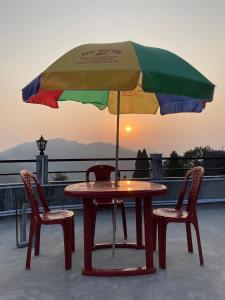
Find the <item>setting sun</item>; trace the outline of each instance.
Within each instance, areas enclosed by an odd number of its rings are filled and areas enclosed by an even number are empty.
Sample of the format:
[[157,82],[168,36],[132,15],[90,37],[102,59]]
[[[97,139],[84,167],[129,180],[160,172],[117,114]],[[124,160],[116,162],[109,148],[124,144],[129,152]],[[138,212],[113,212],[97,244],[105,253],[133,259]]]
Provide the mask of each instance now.
[[129,133],[130,132],[132,131],[132,127],[128,126],[126,126],[125,129],[125,131]]

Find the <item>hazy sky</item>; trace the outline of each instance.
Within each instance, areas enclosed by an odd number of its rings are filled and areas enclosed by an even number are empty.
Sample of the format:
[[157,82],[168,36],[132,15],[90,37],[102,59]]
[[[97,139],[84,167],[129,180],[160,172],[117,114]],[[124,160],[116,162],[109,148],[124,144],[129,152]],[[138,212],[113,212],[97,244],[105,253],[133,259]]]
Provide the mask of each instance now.
[[[109,114],[107,110],[101,112],[92,106],[71,102],[61,103],[58,110],[38,105],[26,104],[21,101],[21,89],[55,60],[69,50],[81,44],[96,42],[116,42],[130,40],[144,45],[162,48],[175,52],[193,65],[217,86],[213,103],[207,105],[206,110],[200,114],[182,114],[162,116],[158,115],[125,115],[121,117],[120,145],[134,149],[145,147],[149,150],[166,154],[175,149],[180,153],[197,145],[209,145],[218,149],[225,147],[225,0],[219,0],[184,0],[157,1],[145,0],[84,1],[68,0],[0,0],[0,50],[1,66],[0,70],[1,98],[0,151],[23,142],[36,140],[42,134],[47,139],[58,137],[86,143],[97,141],[102,141],[114,143],[116,121],[115,116]],[[127,124],[134,128],[131,133],[125,133],[124,128]]]

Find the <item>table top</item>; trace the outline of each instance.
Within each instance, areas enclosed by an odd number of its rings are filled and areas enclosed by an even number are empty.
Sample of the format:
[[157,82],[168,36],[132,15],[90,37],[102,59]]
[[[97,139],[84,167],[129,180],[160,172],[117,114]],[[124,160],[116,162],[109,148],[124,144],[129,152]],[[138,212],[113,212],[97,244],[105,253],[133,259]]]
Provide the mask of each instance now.
[[86,182],[71,184],[65,188],[65,194],[72,196],[89,197],[104,197],[109,196],[118,197],[141,196],[148,196],[161,195],[167,192],[167,187],[164,185],[147,181],[124,180],[120,180],[117,182],[117,186],[115,186],[115,181],[94,181]]

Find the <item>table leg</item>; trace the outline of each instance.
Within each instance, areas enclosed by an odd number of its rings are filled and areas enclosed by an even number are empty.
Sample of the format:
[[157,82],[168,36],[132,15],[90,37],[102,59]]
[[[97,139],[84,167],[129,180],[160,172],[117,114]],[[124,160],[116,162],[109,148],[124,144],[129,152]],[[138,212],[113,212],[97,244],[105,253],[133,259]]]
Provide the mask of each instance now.
[[151,198],[149,197],[144,197],[144,217],[145,237],[145,242],[146,262],[146,269],[151,269],[156,271],[155,267],[154,269],[153,256],[153,240],[152,236],[153,232],[152,217],[152,209]]
[[[153,265],[153,252],[152,235],[151,202],[151,198],[145,198],[144,200],[145,242],[146,262],[146,266],[130,268],[110,269],[101,269],[92,267],[92,261],[93,239],[93,200],[85,198],[87,199],[83,199],[84,207],[84,268],[82,274],[92,276],[128,276],[145,274],[156,273],[156,270]],[[136,217],[137,243],[116,243],[116,248],[134,248],[139,249],[144,247],[142,243],[141,208],[141,202],[138,197],[136,201],[137,206],[136,211]],[[100,249],[111,248],[112,244],[98,244],[94,246],[94,249]]]
[[136,248],[138,249],[142,249],[144,248],[142,240],[142,199],[141,197],[139,198],[135,198],[135,203],[136,221]]
[[83,199],[84,209],[83,214],[84,242],[84,265],[83,274],[85,274],[87,270],[87,272],[92,270],[92,255],[93,241],[92,237],[93,229],[93,201],[90,199],[85,198]]

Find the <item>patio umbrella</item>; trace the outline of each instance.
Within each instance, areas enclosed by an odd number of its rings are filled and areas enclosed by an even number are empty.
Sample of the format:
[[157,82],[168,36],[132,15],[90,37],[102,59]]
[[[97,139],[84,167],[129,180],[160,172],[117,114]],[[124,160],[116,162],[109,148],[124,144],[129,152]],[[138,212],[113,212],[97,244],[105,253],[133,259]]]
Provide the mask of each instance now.
[[118,170],[119,128],[119,114],[124,113],[146,113],[155,114],[160,106],[161,114],[184,112],[201,112],[204,107],[206,102],[210,102],[213,98],[214,86],[211,82],[192,66],[184,60],[175,54],[163,49],[143,46],[133,42],[125,42],[106,44],[90,44],[82,45],[73,49],[65,54],[57,60],[22,90],[23,100],[28,103],[34,103],[46,105],[54,108],[58,108],[58,102],[68,100],[73,100],[84,103],[90,103],[96,106],[100,109],[108,108],[111,113],[117,114],[116,166],[116,180]]
[[133,42],[129,41],[125,42],[104,44],[88,44],[77,47],[66,53],[52,64],[36,78],[25,87],[22,91],[23,100],[27,103],[33,103],[46,105],[57,109],[60,101],[72,100],[84,103],[90,103],[101,109],[108,107],[109,112],[117,115],[116,154],[116,162],[115,160],[116,172],[115,178],[117,182],[119,147],[119,117],[121,113],[155,114],[160,107],[160,114],[166,114],[184,112],[201,112],[207,102],[212,101],[215,86],[197,70],[184,60],[175,54],[163,49],[143,46]]

